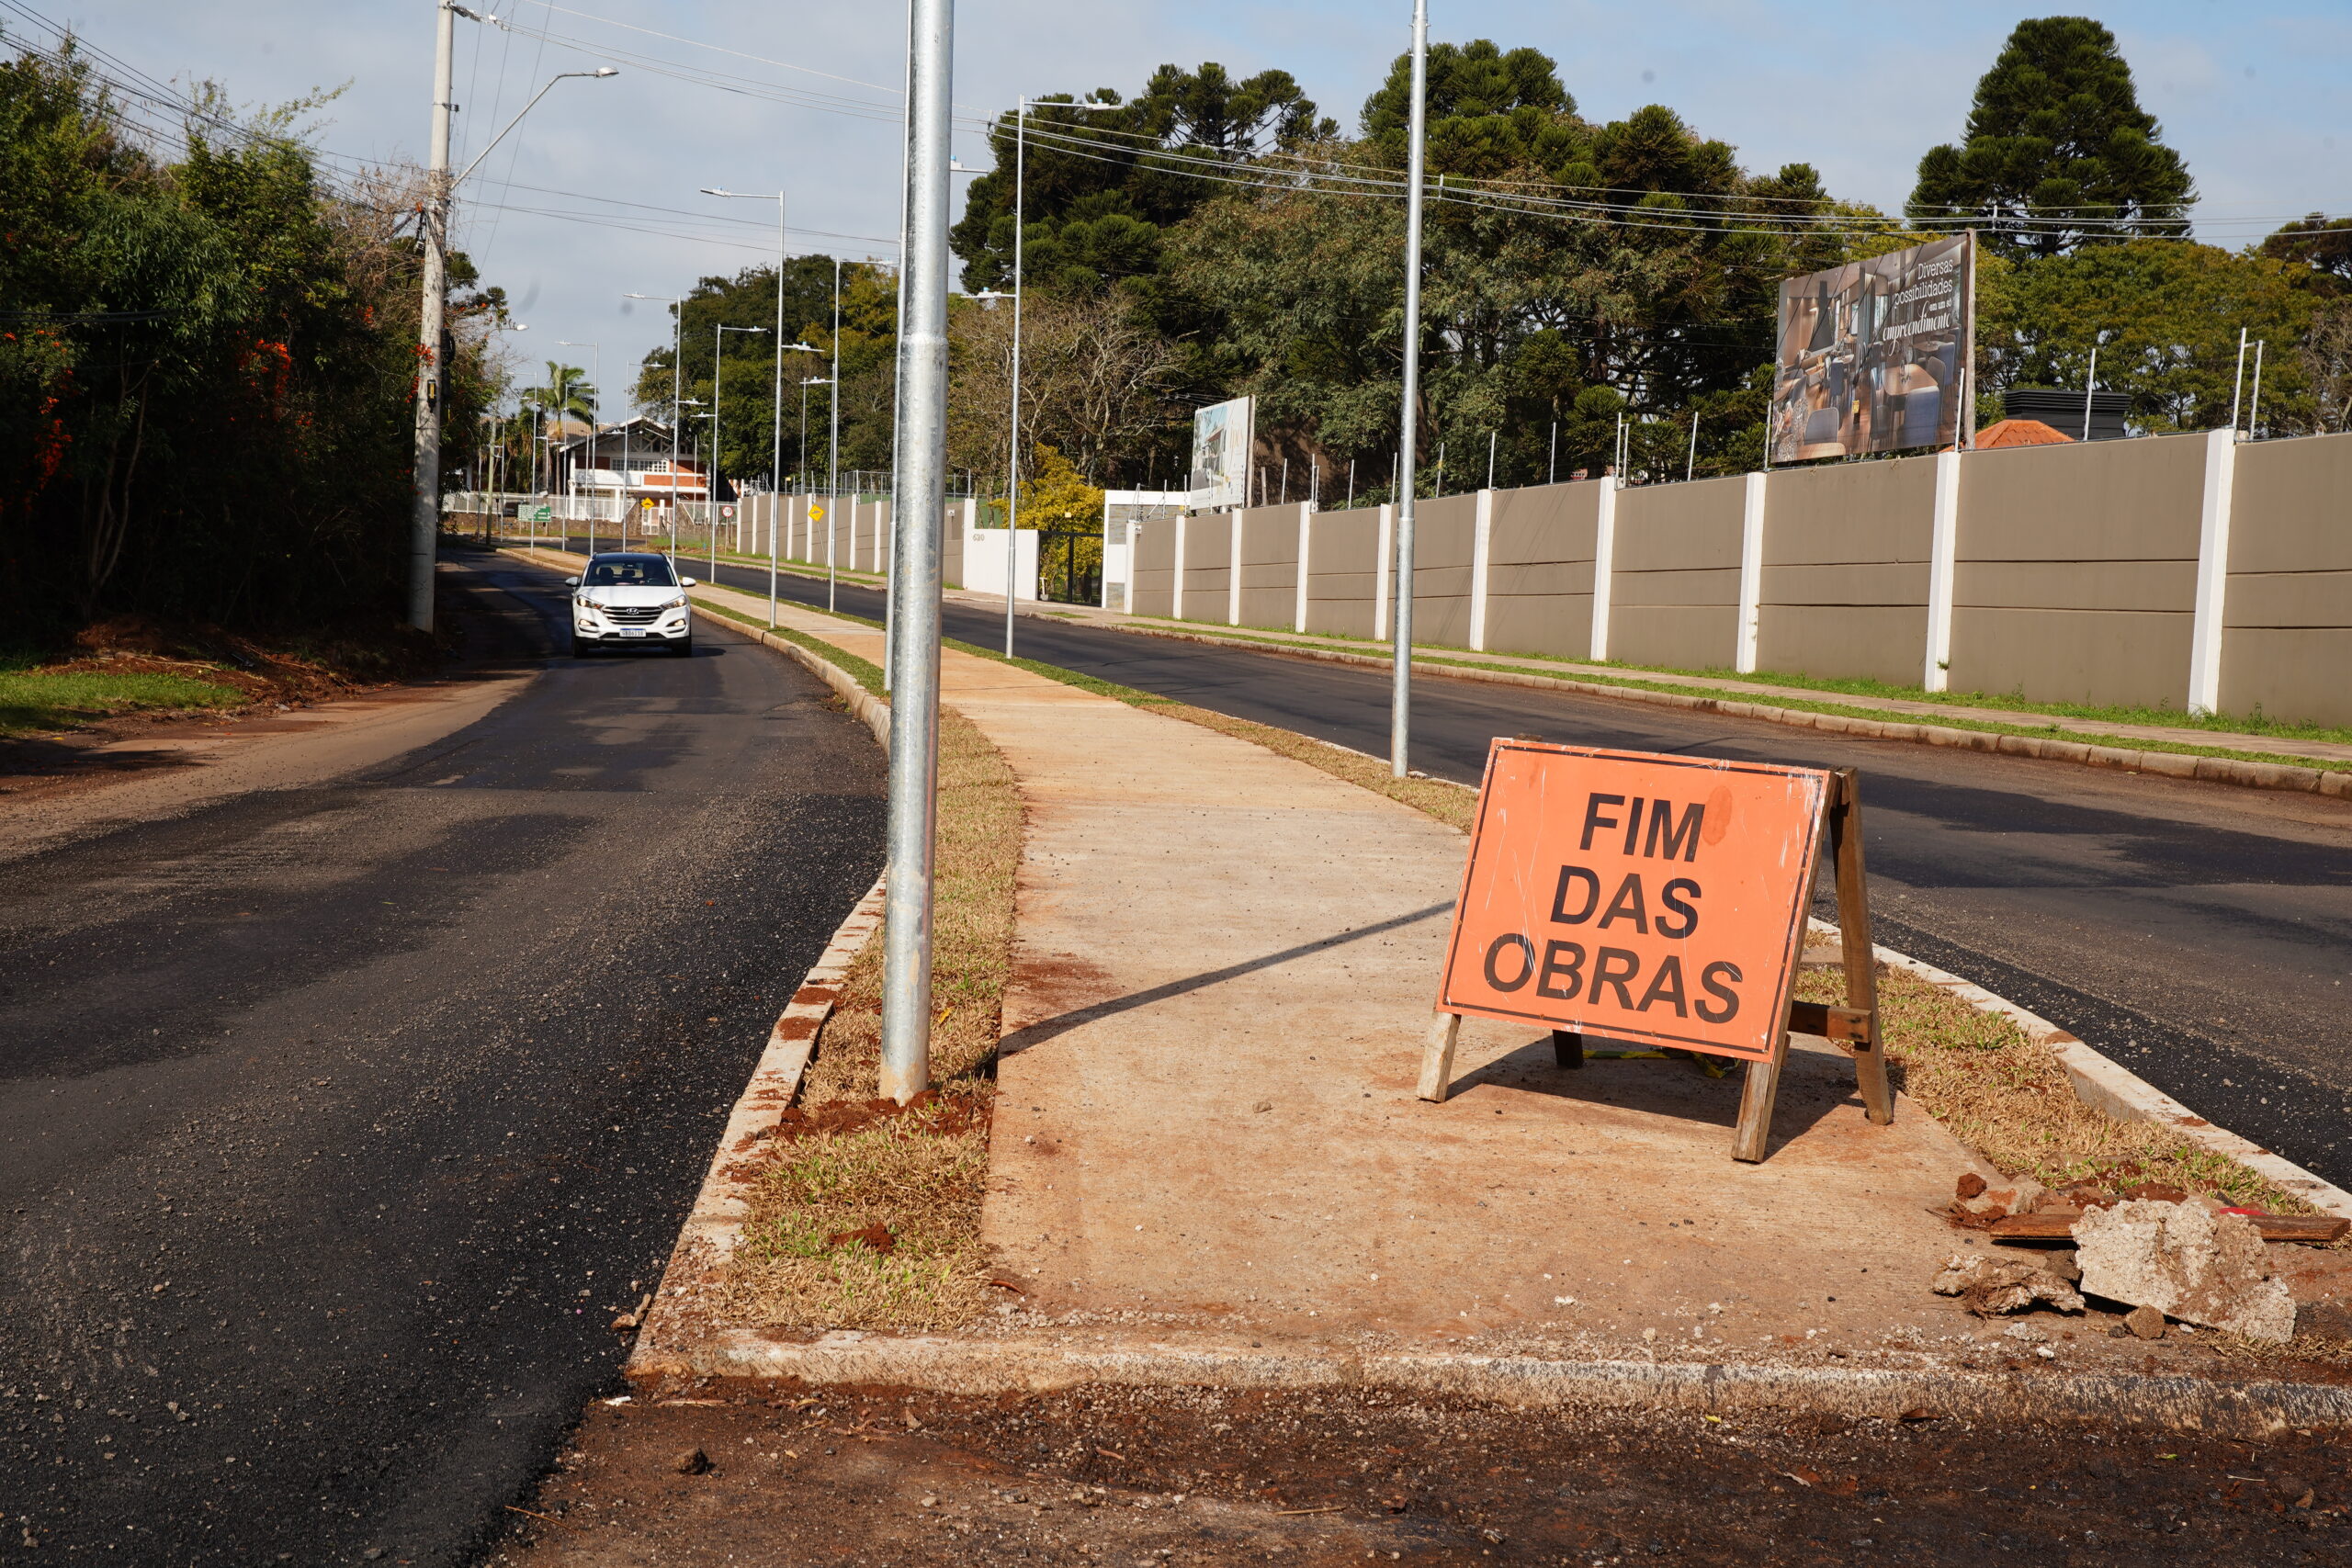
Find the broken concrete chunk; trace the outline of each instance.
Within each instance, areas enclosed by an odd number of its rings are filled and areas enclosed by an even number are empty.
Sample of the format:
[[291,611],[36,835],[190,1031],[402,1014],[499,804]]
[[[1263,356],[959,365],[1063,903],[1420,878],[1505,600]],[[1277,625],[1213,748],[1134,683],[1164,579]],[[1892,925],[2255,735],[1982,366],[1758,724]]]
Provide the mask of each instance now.
[[1980,1316],[1999,1315],[2025,1310],[2038,1302],[2045,1302],[2061,1312],[2081,1312],[2085,1306],[2081,1296],[2071,1284],[2033,1263],[2019,1260],[1954,1254],[1932,1283],[1936,1293],[1961,1297],[1967,1309]]
[[2154,1311],[2177,1321],[2239,1333],[2246,1337],[2280,1344],[2292,1337],[2296,1308],[2285,1282],[2274,1278],[2259,1231],[2242,1216],[2215,1213],[2202,1202],[2132,1200],[2086,1213],[2074,1226],[2084,1292]]
[[1950,1212],[1954,1221],[1966,1228],[1984,1228],[2003,1216],[2031,1213],[2047,1190],[2031,1178],[2005,1179],[1992,1184],[1972,1172],[1962,1179]]
[[2154,1307],[2143,1305],[2135,1308],[2124,1316],[2120,1327],[2129,1334],[2143,1340],[2154,1341],[2163,1337],[2166,1326],[2165,1314]]

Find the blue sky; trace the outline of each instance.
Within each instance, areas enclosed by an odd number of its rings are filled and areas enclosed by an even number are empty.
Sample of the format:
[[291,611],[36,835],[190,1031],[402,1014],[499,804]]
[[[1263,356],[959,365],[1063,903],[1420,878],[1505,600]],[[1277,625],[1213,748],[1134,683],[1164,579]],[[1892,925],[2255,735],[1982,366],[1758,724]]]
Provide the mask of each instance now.
[[[621,77],[561,84],[483,166],[461,204],[458,239],[513,299],[528,357],[591,358],[556,341],[599,342],[605,385],[668,333],[660,307],[629,306],[623,293],[678,294],[703,274],[730,272],[772,254],[774,209],[698,197],[698,186],[791,193],[795,249],[893,256],[899,143],[894,112],[869,118],[701,88],[661,75],[650,62],[673,61],[769,84],[878,103],[903,72],[903,0],[474,0],[471,8],[589,44],[582,51],[460,20],[457,62],[460,164],[553,72],[614,63]],[[1834,0],[1767,6],[1735,0],[1649,0],[1644,5],[1433,0],[1432,38],[1536,46],[1554,57],[1585,115],[1606,119],[1661,101],[1760,170],[1811,161],[1837,195],[1899,209],[1922,151],[1959,135],[1974,84],[2016,21],[2059,6],[1893,6]],[[2306,210],[2352,211],[2352,6],[2340,0],[2162,0],[2082,6],[2117,31],[2149,108],[2197,177],[2200,232],[2233,245]],[[958,7],[957,103],[975,115],[1009,105],[1015,94],[1137,86],[1158,62],[1217,60],[1239,74],[1280,65],[1346,127],[1408,34],[1409,4],[968,0]],[[348,83],[318,140],[334,152],[368,159],[423,153],[432,61],[433,0],[27,0],[27,4],[153,76],[218,80],[238,102],[268,103]],[[621,29],[616,21],[809,69],[800,73]],[[611,197],[703,217],[598,208],[560,192]],[[517,209],[594,211],[628,226],[582,224]],[[985,162],[978,135],[964,135],[958,154]]]

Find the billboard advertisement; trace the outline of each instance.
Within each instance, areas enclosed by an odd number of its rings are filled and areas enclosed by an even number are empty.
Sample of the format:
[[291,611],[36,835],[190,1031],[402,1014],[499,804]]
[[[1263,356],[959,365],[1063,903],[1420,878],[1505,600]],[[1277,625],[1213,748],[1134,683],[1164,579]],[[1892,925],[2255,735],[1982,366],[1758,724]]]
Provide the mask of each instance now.
[[1254,432],[1254,398],[1244,397],[1198,409],[1195,415],[1189,485],[1191,507],[1198,512],[1234,508],[1247,505],[1247,491]]
[[1973,324],[1973,235],[1961,234],[1782,282],[1779,304],[1774,388],[1770,413],[1770,460],[1791,462],[1948,445],[1968,428],[1962,420]]

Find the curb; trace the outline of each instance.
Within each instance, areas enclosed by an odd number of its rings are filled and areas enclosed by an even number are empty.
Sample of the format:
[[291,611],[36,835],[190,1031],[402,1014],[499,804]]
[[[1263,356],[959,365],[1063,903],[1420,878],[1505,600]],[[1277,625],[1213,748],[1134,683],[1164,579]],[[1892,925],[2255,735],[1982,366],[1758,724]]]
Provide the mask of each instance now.
[[[1836,734],[1931,745],[2239,786],[2301,793],[2352,801],[2352,773],[2157,750],[2144,750],[1950,727],[1818,713],[1728,698],[1703,697],[1570,678],[1435,663],[1417,654],[1413,671],[1436,677],[1570,692],[1765,721]],[[1326,661],[1390,669],[1391,660],[1372,655],[1102,621],[1091,623],[1125,633]]]
[[[2240,1135],[2218,1126],[2056,1025],[1981,987],[1886,947],[1873,945],[1879,961],[1910,973],[1983,1010],[2001,1014],[2015,1022],[2029,1040],[2050,1048],[2058,1060],[2078,1100],[2116,1122],[2153,1122],[2165,1124],[2207,1151],[2235,1160],[2327,1214],[2352,1220],[2352,1194]],[[1816,920],[1814,930],[1836,931]]]
[[1529,1356],[1430,1353],[1290,1352],[1137,1341],[1076,1347],[1042,1342],[830,1333],[809,1342],[783,1342],[736,1330],[684,1352],[633,1357],[627,1372],[633,1381],[731,1377],[920,1388],[966,1395],[1040,1392],[1086,1383],[1280,1390],[1371,1388],[1473,1398],[1521,1406],[1669,1409],[1727,1416],[1802,1410],[1856,1418],[2075,1422],[2249,1438],[2352,1426],[2352,1388],[2323,1383],[2215,1381],[2195,1377],[1804,1368],[1614,1360],[1572,1361]]
[[840,926],[773,1026],[764,1049],[746,1088],[731,1110],[716,1153],[682,1230],[676,1255],[684,1255],[697,1240],[722,1259],[735,1248],[751,1206],[742,1172],[733,1162],[771,1136],[797,1095],[813,1052],[818,1032],[836,1007],[849,966],[882,923],[886,883],[879,877]]

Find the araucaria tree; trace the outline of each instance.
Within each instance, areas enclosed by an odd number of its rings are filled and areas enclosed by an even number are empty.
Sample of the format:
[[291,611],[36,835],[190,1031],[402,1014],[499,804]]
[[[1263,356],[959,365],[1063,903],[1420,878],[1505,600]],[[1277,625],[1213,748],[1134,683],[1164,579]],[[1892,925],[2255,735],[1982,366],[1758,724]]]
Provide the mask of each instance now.
[[2060,17],[2021,21],[1989,71],[1980,80],[1962,143],[1935,146],[1922,158],[1908,210],[1915,222],[1949,227],[1954,219],[1976,220],[1991,244],[2014,256],[2047,258],[2092,243],[2188,233],[2194,186],[2180,155],[2161,141],[2158,122],[2140,107],[2131,71],[2109,28],[2089,18]]

